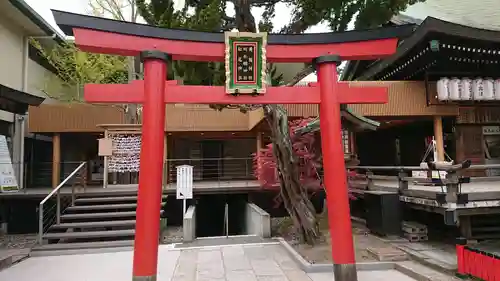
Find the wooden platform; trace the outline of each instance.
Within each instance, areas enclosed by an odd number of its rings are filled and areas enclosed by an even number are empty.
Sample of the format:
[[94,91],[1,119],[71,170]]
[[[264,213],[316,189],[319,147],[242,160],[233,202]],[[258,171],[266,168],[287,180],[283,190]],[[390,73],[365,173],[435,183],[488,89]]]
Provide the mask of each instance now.
[[[236,180],[234,181],[203,181],[194,183],[194,190],[196,194],[224,193],[245,192],[259,190],[260,186],[258,182],[253,180]],[[116,185],[109,184],[107,188],[103,188],[102,186],[88,186],[85,190],[85,195],[102,195],[111,194],[116,195],[121,193],[126,194],[137,191],[138,188],[138,184]],[[28,188],[15,192],[0,193],[0,198],[31,198],[42,198],[49,194],[52,191],[52,187],[38,187],[34,188]],[[173,183],[167,186],[164,190],[163,194],[175,194],[176,190],[176,185]],[[61,194],[70,195],[73,189],[69,186],[61,188]],[[83,188],[78,188],[76,192],[78,194],[84,193]]]
[[[436,201],[436,194],[446,191],[446,187],[409,183],[408,190],[403,191],[400,196],[401,201],[408,203],[444,209],[449,208],[463,209],[461,210],[484,208],[500,208],[500,181],[486,178],[472,178],[470,183],[464,183],[461,187],[461,193],[467,194],[469,203],[459,205],[450,203],[440,204]],[[397,180],[373,180],[373,186],[372,190],[395,192],[399,191]],[[366,186],[366,182],[353,182],[353,186],[360,189],[356,192],[362,193]]]

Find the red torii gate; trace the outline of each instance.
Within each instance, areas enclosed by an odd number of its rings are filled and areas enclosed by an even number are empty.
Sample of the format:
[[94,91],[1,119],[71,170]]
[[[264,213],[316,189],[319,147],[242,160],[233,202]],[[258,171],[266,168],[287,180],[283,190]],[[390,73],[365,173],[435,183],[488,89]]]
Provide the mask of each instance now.
[[57,23],[66,34],[75,36],[75,42],[83,51],[130,56],[140,55],[144,66],[144,80],[124,85],[99,85],[91,84],[85,86],[85,101],[92,103],[143,103],[143,125],[135,238],[133,272],[133,281],[156,281],[159,232],[159,222],[164,144],[163,139],[165,124],[165,103],[225,104],[320,104],[320,109],[324,176],[329,222],[332,241],[332,254],[336,281],[357,280],[343,149],[341,135],[340,104],[369,103],[387,103],[387,88],[350,87],[348,83],[337,81],[337,65],[343,60],[354,60],[373,59],[390,55],[395,52],[399,35],[410,32],[410,27],[385,28],[376,30],[339,33],[294,35],[268,35],[267,62],[312,62],[317,69],[318,83],[308,87],[268,87],[265,94],[257,96],[244,95],[240,96],[228,95],[224,86],[178,86],[175,81],[166,81],[168,56],[175,60],[210,61],[224,61],[224,40],[222,33],[209,33],[181,30],[171,30],[74,14],[65,12],[53,11]]

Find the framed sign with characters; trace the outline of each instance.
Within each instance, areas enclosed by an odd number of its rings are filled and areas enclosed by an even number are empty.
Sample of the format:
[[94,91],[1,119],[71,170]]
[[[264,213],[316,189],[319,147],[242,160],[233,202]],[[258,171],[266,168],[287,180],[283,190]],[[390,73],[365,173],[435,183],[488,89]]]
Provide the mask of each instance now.
[[263,94],[266,90],[266,33],[232,32],[225,32],[225,60],[226,82],[226,92],[229,94]]

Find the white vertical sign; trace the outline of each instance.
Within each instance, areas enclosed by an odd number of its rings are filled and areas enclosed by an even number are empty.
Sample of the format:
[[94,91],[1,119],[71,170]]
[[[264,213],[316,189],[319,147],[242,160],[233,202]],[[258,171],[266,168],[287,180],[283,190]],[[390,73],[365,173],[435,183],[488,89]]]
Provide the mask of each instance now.
[[19,189],[14,171],[6,138],[4,135],[0,135],[0,192],[7,192],[18,191]]
[[183,199],[183,217],[186,212],[186,199],[193,199],[193,166],[186,165],[176,166],[177,171],[177,175],[176,198],[179,199]]

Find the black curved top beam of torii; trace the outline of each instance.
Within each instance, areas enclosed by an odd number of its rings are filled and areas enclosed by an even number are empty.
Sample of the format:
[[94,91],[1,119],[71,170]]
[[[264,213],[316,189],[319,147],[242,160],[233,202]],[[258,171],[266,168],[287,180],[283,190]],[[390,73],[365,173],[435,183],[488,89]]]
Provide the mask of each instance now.
[[[171,55],[175,59],[202,61],[223,61],[224,32],[206,32],[178,29],[169,29],[142,24],[121,21],[60,11],[52,10],[56,22],[66,35],[75,36],[77,45],[84,51],[123,55],[137,55],[144,49],[159,49]],[[404,38],[413,32],[414,24],[355,31],[302,34],[268,34],[267,39],[267,52],[268,62],[311,62],[313,58],[329,53],[334,53],[341,56],[343,60],[368,59],[388,56],[392,54],[399,38]],[[122,46],[111,46],[112,40],[120,40]],[[98,36],[100,42],[89,42],[93,36]],[[143,39],[141,43],[137,45],[138,41],[131,38]],[[366,42],[366,45],[359,45],[360,42]],[[387,44],[380,44],[383,40]],[[358,43],[356,46],[349,43]]]

